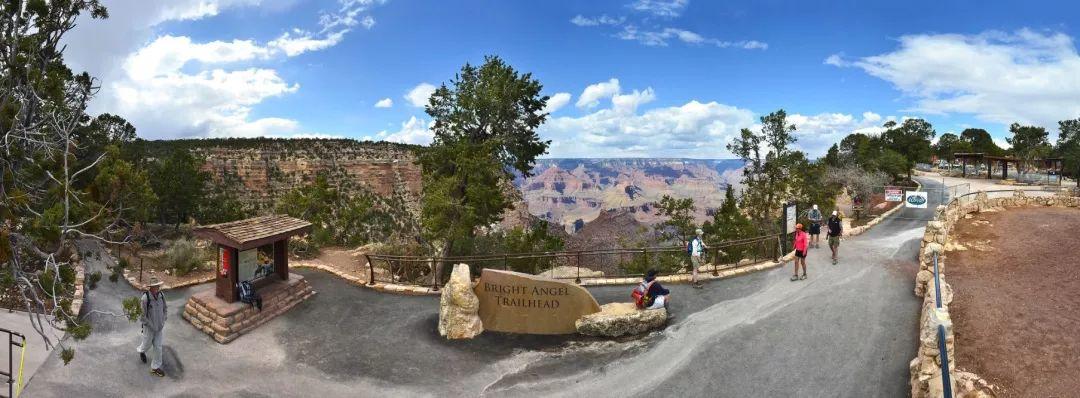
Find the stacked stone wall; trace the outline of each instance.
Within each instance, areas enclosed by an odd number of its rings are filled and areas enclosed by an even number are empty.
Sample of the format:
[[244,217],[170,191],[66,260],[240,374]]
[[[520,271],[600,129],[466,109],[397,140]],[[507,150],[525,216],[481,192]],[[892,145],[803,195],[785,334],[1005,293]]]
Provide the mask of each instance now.
[[[985,191],[972,196],[957,198],[937,208],[934,220],[928,222],[920,248],[919,257],[920,269],[916,276],[914,293],[923,299],[921,310],[918,354],[910,363],[912,398],[944,397],[942,386],[941,358],[939,346],[938,325],[946,325],[946,346],[953,392],[957,397],[984,397],[993,396],[994,388],[975,374],[957,369],[954,336],[948,314],[948,307],[953,298],[953,290],[945,280],[947,257],[945,247],[950,244],[950,233],[958,221],[971,213],[1003,211],[1013,207],[1035,206],[1080,208],[1080,197],[1063,194],[1048,196],[1030,196],[1025,191],[1017,190],[1011,196],[990,198]],[[934,276],[934,257],[936,253],[941,295],[941,310],[937,309],[937,292]]]
[[291,273],[289,280],[276,283],[269,287],[259,290],[262,300],[262,309],[260,310],[248,304],[239,302],[227,303],[215,297],[213,288],[191,295],[181,316],[196,328],[205,333],[219,343],[226,344],[268,321],[280,315],[316,293],[304,277]]

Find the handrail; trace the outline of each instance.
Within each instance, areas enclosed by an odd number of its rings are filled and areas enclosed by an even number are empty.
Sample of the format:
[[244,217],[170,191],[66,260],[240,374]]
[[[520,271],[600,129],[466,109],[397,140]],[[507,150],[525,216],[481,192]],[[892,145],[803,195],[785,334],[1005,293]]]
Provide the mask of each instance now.
[[[12,346],[17,346],[25,349],[26,342],[26,338],[23,334],[3,328],[0,328],[0,333],[7,333],[9,337],[8,342],[8,350],[9,354],[7,371],[0,371],[0,376],[6,376],[7,378],[8,395],[6,397],[12,398],[16,397],[15,387],[17,382],[21,384],[21,371],[19,379],[14,378],[13,360],[14,350],[11,349]],[[17,343],[14,339],[17,335],[22,341]]]
[[[945,398],[953,398],[953,384],[951,376],[948,371],[948,348],[945,343],[945,325],[938,324],[937,327],[937,352],[941,353],[942,357],[942,392],[945,393]],[[942,289],[941,285],[942,281],[939,270],[937,270],[937,254],[935,251],[934,256],[934,295],[936,298],[935,303],[937,310],[941,310],[942,304]]]
[[[590,250],[556,251],[512,253],[502,253],[462,256],[449,256],[443,257],[427,256],[365,254],[362,259],[367,263],[368,285],[376,284],[375,262],[380,261],[386,264],[391,276],[391,282],[423,286],[428,286],[436,292],[439,288],[441,275],[438,268],[448,262],[484,262],[501,261],[504,269],[509,261],[534,259],[563,260],[574,258],[573,265],[577,270],[574,279],[576,283],[581,283],[580,269],[582,256],[607,256],[644,255],[647,259],[650,254],[680,252],[685,252],[685,246],[650,246],[646,247]],[[768,258],[770,253],[775,260],[780,256],[780,234],[770,234],[750,238],[708,243],[709,248],[721,252],[726,248],[744,245],[753,245],[755,262],[758,258]],[[416,271],[415,264],[428,264],[427,268],[420,270],[419,277],[425,277],[427,271],[432,273],[430,283],[418,283],[399,280],[394,276],[401,272]],[[619,278],[638,275],[626,275],[618,276],[586,277],[591,279],[596,278]],[[717,266],[713,264],[713,274],[718,275]],[[777,244],[770,249],[769,241]],[[735,266],[739,266],[737,260]]]
[[[632,254],[642,250],[659,251],[670,251],[685,250],[684,246],[648,246],[644,247],[632,248],[561,251],[524,252],[438,257],[438,256],[387,255],[381,254],[369,254],[370,257],[386,260],[402,260],[408,262],[427,262],[433,259],[437,261],[476,261],[497,260],[506,258],[511,259],[519,259],[555,256],[574,256],[580,254],[596,255],[601,254]],[[771,234],[737,240],[715,243],[705,242],[709,247],[720,248],[755,242],[772,238],[776,236]]]

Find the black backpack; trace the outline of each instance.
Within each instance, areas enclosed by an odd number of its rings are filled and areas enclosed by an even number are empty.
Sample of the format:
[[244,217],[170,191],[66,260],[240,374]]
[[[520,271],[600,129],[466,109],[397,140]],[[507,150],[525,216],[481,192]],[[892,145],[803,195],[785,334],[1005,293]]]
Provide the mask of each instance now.
[[242,281],[239,283],[240,293],[240,298],[241,302],[252,305],[253,306],[257,306],[261,311],[261,299],[258,294],[255,290],[253,284],[249,281]]

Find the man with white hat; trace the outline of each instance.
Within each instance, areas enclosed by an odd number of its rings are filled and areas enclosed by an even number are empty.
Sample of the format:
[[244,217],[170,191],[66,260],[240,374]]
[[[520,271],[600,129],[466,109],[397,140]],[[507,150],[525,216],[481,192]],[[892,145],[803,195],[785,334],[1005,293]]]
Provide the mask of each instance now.
[[165,375],[162,369],[163,330],[167,317],[167,306],[164,295],[159,289],[164,283],[154,277],[148,285],[148,290],[144,292],[140,301],[143,311],[140,321],[142,328],[142,335],[141,344],[136,348],[143,363],[148,362],[146,353],[149,349],[150,357],[150,374],[161,377]]
[[701,289],[703,285],[698,279],[699,268],[704,264],[703,259],[703,255],[708,246],[703,243],[703,230],[698,228],[695,232],[696,236],[691,241],[689,245],[689,250],[691,257],[691,277],[692,287]]

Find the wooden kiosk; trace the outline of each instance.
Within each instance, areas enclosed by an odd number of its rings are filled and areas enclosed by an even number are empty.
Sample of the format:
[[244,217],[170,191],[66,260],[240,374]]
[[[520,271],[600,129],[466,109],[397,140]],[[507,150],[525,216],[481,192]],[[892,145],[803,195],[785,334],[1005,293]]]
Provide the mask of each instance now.
[[[217,255],[216,281],[213,288],[197,292],[190,297],[183,311],[182,317],[220,343],[228,343],[245,333],[286,311],[315,293],[303,277],[288,271],[288,239],[292,236],[309,232],[312,225],[306,221],[282,215],[272,215],[218,224],[195,227],[193,231],[194,235],[214,242]],[[240,286],[241,282],[250,282],[261,300],[261,310],[256,304],[240,302]]]

